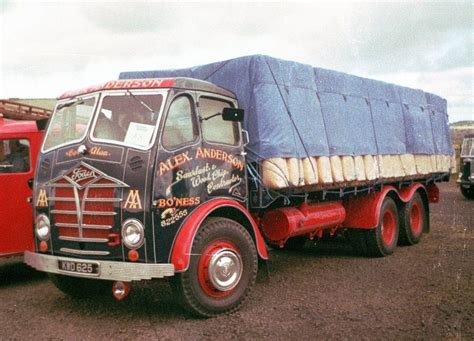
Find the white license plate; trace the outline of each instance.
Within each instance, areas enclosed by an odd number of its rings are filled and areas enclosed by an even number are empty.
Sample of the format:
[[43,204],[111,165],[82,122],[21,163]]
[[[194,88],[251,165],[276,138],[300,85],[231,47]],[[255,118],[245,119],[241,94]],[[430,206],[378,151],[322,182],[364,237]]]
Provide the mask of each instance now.
[[78,273],[83,274],[94,275],[98,275],[99,273],[99,264],[95,262],[82,262],[70,261],[58,260],[58,269],[62,272]]

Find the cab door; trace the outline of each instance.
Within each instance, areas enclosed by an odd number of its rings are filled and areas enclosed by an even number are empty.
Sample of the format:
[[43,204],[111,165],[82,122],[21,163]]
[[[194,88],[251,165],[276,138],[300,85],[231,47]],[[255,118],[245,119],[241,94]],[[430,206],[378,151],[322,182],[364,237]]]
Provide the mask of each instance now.
[[32,194],[31,183],[28,182],[34,177],[34,159],[31,154],[31,139],[20,137],[12,138],[0,138],[0,256],[5,256],[19,254],[26,250],[31,250],[33,246],[32,211],[32,206],[27,200]]
[[247,194],[247,187],[245,155],[243,151],[240,122],[224,120],[223,116],[224,108],[236,108],[236,102],[226,97],[202,92],[198,94],[198,110],[200,125],[202,136],[202,145],[197,157],[204,159],[211,170],[209,180],[206,184],[205,191],[209,199],[216,197],[230,197],[242,203],[246,202]]

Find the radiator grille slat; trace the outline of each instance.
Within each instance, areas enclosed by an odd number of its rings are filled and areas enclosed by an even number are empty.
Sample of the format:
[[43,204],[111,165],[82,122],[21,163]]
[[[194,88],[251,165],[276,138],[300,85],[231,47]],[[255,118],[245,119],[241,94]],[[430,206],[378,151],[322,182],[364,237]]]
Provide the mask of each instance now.
[[[60,248],[61,252],[78,255],[105,256],[112,253],[104,250],[104,244],[109,243],[112,235],[115,239],[118,233],[111,233],[117,216],[116,206],[123,202],[121,198],[115,197],[115,188],[122,187],[122,185],[112,184],[106,179],[102,179],[76,190],[73,185],[62,180],[51,185],[55,192],[53,196],[49,198],[53,205],[51,212],[53,219],[54,226],[57,230],[59,240],[69,243]],[[81,221],[78,221],[78,210],[82,210]],[[78,200],[75,196],[75,191],[79,197]]]

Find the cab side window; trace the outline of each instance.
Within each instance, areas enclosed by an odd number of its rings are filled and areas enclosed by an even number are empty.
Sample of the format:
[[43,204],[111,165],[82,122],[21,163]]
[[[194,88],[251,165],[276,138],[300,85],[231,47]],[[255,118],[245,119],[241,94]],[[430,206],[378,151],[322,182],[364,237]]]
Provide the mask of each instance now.
[[216,99],[204,97],[199,98],[199,110],[201,122],[201,126],[204,139],[208,142],[231,145],[238,145],[239,141],[239,134],[237,122],[225,121],[223,120],[222,116],[218,115],[213,117],[210,117],[218,113],[222,113],[224,108],[233,106],[230,103]]
[[162,138],[162,144],[167,149],[175,149],[175,148],[195,141],[198,135],[194,117],[195,117],[191,100],[188,96],[183,95],[174,99],[170,106],[164,127]]
[[28,139],[6,139],[4,140],[0,140],[0,173],[19,173],[28,172],[30,169],[30,145]]

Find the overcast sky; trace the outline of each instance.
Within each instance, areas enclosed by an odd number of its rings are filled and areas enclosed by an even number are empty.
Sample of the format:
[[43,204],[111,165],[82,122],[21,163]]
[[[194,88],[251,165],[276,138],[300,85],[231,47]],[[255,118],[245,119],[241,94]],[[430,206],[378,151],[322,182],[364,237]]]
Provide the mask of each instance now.
[[450,122],[474,118],[473,85],[473,14],[471,1],[461,2],[350,2],[299,2],[213,2],[93,1],[0,1],[0,98],[54,98],[65,91],[116,79],[121,71],[129,71],[187,67],[252,54],[264,54],[421,89],[438,94],[448,99]]

